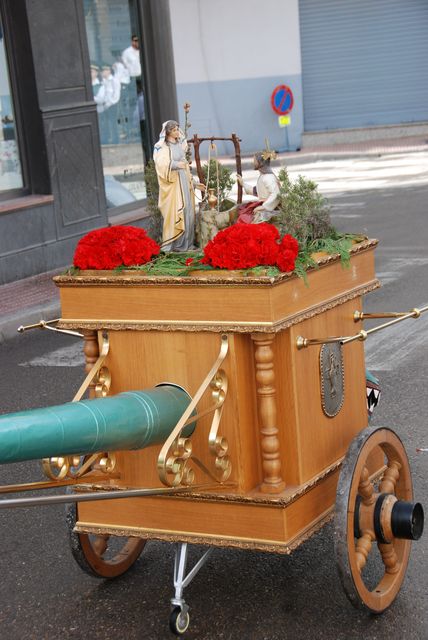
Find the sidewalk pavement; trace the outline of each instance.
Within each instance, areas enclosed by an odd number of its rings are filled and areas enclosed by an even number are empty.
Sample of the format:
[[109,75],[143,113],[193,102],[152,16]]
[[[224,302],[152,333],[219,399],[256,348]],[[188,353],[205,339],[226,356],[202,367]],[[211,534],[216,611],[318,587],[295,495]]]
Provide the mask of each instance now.
[[[0,286],[0,344],[4,341],[18,335],[18,327],[39,322],[41,319],[48,320],[60,317],[59,291],[52,281],[52,277],[64,271],[65,267],[58,270],[52,271]],[[303,164],[325,159],[344,158],[358,156],[367,156],[422,151],[428,150],[428,141],[427,136],[416,136],[411,137],[344,144],[304,149],[300,151],[280,153],[274,164],[279,165]],[[252,156],[242,157],[242,170],[252,168]]]
[[59,270],[51,271],[0,286],[0,344],[4,341],[18,335],[18,327],[39,322],[41,319],[50,320],[60,317],[59,291],[52,280],[54,276],[64,272],[64,268]]

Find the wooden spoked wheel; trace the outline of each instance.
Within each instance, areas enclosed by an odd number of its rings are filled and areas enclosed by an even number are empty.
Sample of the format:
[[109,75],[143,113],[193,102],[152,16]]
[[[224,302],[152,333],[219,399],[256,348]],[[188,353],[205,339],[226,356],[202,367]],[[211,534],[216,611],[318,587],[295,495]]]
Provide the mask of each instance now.
[[135,563],[142,551],[147,541],[139,538],[104,535],[95,535],[75,532],[74,528],[77,520],[77,505],[73,503],[66,506],[66,519],[72,553],[75,560],[83,570],[91,575],[102,578],[115,578],[125,573]]
[[[343,587],[348,598],[357,607],[379,614],[389,607],[399,592],[407,567],[411,544],[411,540],[395,538],[391,530],[391,507],[397,499],[409,502],[413,496],[411,476],[408,459],[402,442],[394,432],[387,428],[369,428],[364,430],[354,439],[345,458],[338,483],[334,533],[336,558]],[[381,516],[384,520],[383,527],[386,533],[379,536],[379,528],[373,522],[379,523]]]

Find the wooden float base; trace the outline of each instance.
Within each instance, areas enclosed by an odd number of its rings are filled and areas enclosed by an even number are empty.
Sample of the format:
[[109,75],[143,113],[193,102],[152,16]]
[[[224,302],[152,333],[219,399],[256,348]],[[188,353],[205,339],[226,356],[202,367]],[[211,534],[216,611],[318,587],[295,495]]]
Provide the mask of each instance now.
[[288,554],[331,519],[334,508],[340,463],[330,469],[320,478],[299,487],[289,487],[281,494],[270,497],[256,491],[251,495],[224,494],[206,494],[128,498],[114,500],[114,510],[110,501],[86,502],[78,504],[79,519],[74,530],[81,533],[105,534],[163,540],[171,542],[177,541],[216,546],[263,550]]

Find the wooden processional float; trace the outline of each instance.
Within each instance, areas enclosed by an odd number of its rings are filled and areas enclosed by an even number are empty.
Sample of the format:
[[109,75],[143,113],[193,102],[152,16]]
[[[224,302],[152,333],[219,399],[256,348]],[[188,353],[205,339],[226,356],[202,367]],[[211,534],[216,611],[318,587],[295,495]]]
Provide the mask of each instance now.
[[[418,317],[427,307],[404,314],[379,314],[375,317],[395,317],[377,328],[357,331],[356,326],[367,316],[362,311],[362,296],[380,286],[374,271],[375,240],[366,240],[352,248],[350,268],[343,268],[338,257],[325,257],[308,274],[308,284],[294,275],[245,277],[239,272],[202,271],[186,277],[151,276],[133,272],[89,272],[54,278],[61,295],[62,316],[56,328],[83,333],[87,375],[72,404],[3,416],[0,422],[1,462],[41,457],[48,481],[29,485],[31,489],[67,485],[67,495],[1,500],[1,508],[60,502],[70,503],[67,518],[75,558],[84,569],[105,579],[121,575],[135,562],[149,538],[177,543],[170,629],[181,636],[189,626],[189,611],[182,593],[216,545],[289,554],[334,516],[334,541],[339,572],[345,592],[353,604],[379,614],[394,601],[405,575],[412,540],[420,538],[424,524],[422,505],[413,502],[411,474],[405,449],[393,429],[368,427],[363,339],[369,334],[408,317]],[[363,568],[380,557],[384,565],[377,585],[366,585]],[[205,544],[208,550],[186,575],[187,544]],[[108,556],[109,541],[125,541],[116,555]],[[2,488],[2,492],[18,490],[14,486]],[[81,400],[87,390],[91,399]]]

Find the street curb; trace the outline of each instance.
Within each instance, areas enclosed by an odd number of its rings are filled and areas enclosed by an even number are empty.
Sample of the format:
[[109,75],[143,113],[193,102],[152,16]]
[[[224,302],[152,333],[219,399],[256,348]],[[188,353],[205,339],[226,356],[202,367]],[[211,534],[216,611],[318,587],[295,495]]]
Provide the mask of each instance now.
[[21,310],[16,313],[0,318],[0,344],[4,343],[5,341],[18,336],[18,326],[38,323],[41,319],[46,320],[51,320],[60,317],[61,312],[59,302],[49,303],[43,305],[39,305]]

